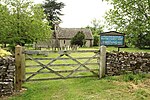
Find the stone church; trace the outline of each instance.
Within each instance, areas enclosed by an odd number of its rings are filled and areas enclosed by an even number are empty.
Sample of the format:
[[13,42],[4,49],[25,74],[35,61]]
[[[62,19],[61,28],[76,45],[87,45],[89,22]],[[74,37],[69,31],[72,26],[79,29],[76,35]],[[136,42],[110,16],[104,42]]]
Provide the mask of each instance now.
[[35,45],[38,47],[39,47],[43,48],[42,47],[46,48],[51,47],[55,48],[59,48],[71,46],[71,45],[70,43],[72,38],[80,31],[82,31],[84,33],[86,42],[85,46],[88,47],[94,46],[93,45],[93,37],[92,33],[90,29],[82,28],[64,28],[56,27],[55,30],[52,35],[51,39],[46,41],[39,42]]

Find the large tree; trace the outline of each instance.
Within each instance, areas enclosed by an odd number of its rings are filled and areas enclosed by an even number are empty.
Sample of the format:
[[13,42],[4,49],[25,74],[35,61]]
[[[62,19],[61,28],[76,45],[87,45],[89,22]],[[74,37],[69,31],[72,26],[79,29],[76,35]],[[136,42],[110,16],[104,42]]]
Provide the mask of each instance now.
[[1,12],[2,19],[0,19],[0,22],[4,22],[2,27],[1,25],[0,27],[5,29],[0,30],[0,34],[1,32],[3,35],[1,40],[3,40],[0,42],[5,42],[12,44],[18,44],[23,45],[28,42],[32,42],[45,39],[45,38],[49,38],[51,33],[50,31],[50,27],[48,26],[48,22],[46,21],[46,17],[44,14],[44,13],[43,9],[41,5],[35,5],[29,0],[3,0],[3,3],[1,2],[2,7],[5,8],[5,11]]
[[44,4],[43,5],[44,11],[47,16],[47,20],[49,21],[49,25],[53,26],[52,27],[52,29],[54,29],[54,25],[56,21],[58,23],[62,21],[61,20],[60,16],[64,14],[61,13],[62,9],[63,7],[64,9],[65,4],[62,2],[57,2],[57,0],[45,0]]
[[94,19],[91,21],[91,25],[87,25],[89,26],[85,27],[91,29],[93,35],[97,35],[101,33],[102,31],[103,33],[103,30],[104,26],[102,25],[100,20]]
[[135,46],[141,48],[150,47],[150,0],[105,0],[112,4],[114,6],[112,10],[111,8],[106,14],[106,19],[110,26],[111,26],[117,30],[118,31],[125,33],[127,37],[127,43]]
[[99,41],[99,34],[103,32],[104,26],[105,25],[102,25],[100,20],[94,19],[91,21],[91,26],[88,25],[86,28],[90,29],[92,32],[94,39],[93,46],[98,46],[100,44]]
[[8,33],[11,31],[11,22],[12,16],[10,14],[8,9],[6,5],[2,5],[0,2],[0,43],[4,44],[5,43],[7,42]]

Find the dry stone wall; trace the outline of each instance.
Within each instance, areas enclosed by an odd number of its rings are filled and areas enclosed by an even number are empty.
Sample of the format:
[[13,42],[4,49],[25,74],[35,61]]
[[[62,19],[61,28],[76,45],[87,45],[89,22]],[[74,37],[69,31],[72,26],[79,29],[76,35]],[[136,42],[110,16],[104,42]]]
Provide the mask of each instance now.
[[141,72],[148,73],[150,72],[150,53],[136,53],[120,52],[107,52],[106,57],[106,74],[109,75],[118,75],[123,74],[128,72],[139,73]]
[[13,93],[14,89],[14,81],[15,67],[14,60],[15,62],[14,58],[10,57],[0,57],[0,97],[3,96],[9,95]]

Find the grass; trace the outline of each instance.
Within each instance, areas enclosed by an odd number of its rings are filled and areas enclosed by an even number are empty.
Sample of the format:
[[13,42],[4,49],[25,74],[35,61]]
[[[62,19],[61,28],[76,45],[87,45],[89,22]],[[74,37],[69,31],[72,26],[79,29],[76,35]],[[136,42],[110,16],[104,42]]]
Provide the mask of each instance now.
[[[28,89],[19,95],[16,95],[9,98],[9,100],[149,100],[150,98],[150,76],[146,74],[145,78],[139,79],[139,80],[138,84],[134,84],[134,82],[130,81],[126,82],[123,78],[126,76],[110,76],[99,80],[98,78],[87,78],[75,79],[57,80],[47,81],[37,82],[33,82],[25,83],[23,86]],[[132,77],[136,77],[138,76],[134,76]]]
[[[127,75],[117,76],[109,76],[102,79],[98,79],[97,77],[93,78],[87,78],[73,79],[53,80],[49,81],[31,82],[27,82],[23,84],[23,87],[28,89],[19,94],[13,94],[15,95],[8,98],[6,99],[11,100],[150,100],[150,75],[148,74],[142,75],[144,74],[136,74],[138,75],[130,74],[125,74]],[[141,50],[134,48],[121,48],[121,51],[134,52],[150,52],[150,50]],[[80,50],[86,50],[97,49],[100,47],[95,47],[91,48],[80,48]],[[118,49],[116,48],[110,47],[106,49],[109,51],[116,50]],[[71,55],[75,57],[82,56],[82,54],[73,54]],[[56,54],[52,55],[51,53],[49,56],[54,57],[59,56]],[[38,69],[29,69],[26,71],[33,71]],[[89,56],[92,54],[87,54],[83,56]],[[31,64],[30,60],[27,64]],[[49,61],[45,61],[42,63],[46,63]],[[74,63],[73,61],[69,61],[69,62]],[[33,65],[36,62],[32,62]],[[63,70],[66,67],[62,67]],[[34,57],[39,57],[35,55]],[[56,62],[59,63],[63,63],[61,62]]]
[[[74,70],[75,69],[79,67],[79,65],[77,66],[73,65],[75,66],[47,66],[50,68],[56,71]],[[53,74],[49,73],[47,74],[40,74],[36,75],[31,79],[51,78],[58,78],[58,76],[52,73]],[[89,53],[74,53],[68,54],[71,56],[75,58],[84,57],[93,57],[91,56],[95,55],[95,53],[91,53],[87,52]],[[70,59],[68,60],[57,60],[51,64],[78,64],[78,63]],[[83,76],[87,75],[90,76],[93,74],[90,72],[76,72],[71,75],[72,76]],[[41,67],[40,65],[39,67],[33,68],[30,67],[26,68],[26,72],[34,72],[38,71]],[[59,56],[58,53],[50,53],[48,57],[53,58],[57,58]],[[27,62],[26,60],[26,65],[39,65],[39,64],[33,61],[29,60]],[[96,65],[86,65],[88,68],[93,69],[98,69],[99,66],[98,64]],[[49,60],[43,60],[45,61],[40,60],[40,62],[44,64],[47,64],[51,61]],[[92,60],[87,63],[97,63],[97,59],[92,59]],[[81,63],[83,63],[87,61],[87,59],[79,59],[81,60],[77,60]],[[65,76],[69,75],[70,71],[69,73],[59,73],[62,75],[65,77]],[[78,69],[80,70],[86,70],[83,66]],[[50,70],[45,69],[43,70],[41,71],[43,72],[47,72]],[[38,56],[36,55],[33,56],[34,58],[41,57],[41,55]],[[60,57],[63,58],[69,58],[66,56],[62,56],[64,57]],[[97,73],[99,72],[97,71],[99,70],[95,71]],[[30,76],[29,74],[27,77]]]
[[[150,52],[150,49],[146,49],[132,48],[120,48],[120,51],[131,52]],[[106,48],[108,52],[109,51],[118,51],[118,49],[119,48],[110,46]],[[94,47],[90,48],[78,48],[82,50],[85,49],[87,50],[92,49],[99,49],[101,47]]]

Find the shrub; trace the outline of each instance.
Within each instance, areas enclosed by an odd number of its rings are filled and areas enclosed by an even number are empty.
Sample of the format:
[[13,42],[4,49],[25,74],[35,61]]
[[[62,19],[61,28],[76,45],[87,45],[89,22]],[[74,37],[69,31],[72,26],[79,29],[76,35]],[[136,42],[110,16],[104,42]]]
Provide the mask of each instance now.
[[98,35],[94,35],[94,41],[93,46],[98,46],[99,44],[99,36]]
[[0,48],[0,57],[10,56],[11,54],[12,53],[8,52],[7,51]]

